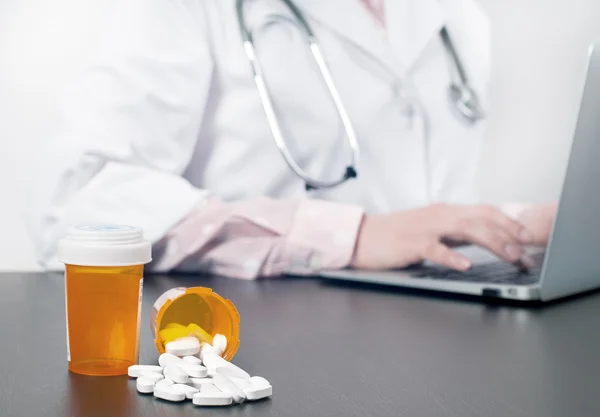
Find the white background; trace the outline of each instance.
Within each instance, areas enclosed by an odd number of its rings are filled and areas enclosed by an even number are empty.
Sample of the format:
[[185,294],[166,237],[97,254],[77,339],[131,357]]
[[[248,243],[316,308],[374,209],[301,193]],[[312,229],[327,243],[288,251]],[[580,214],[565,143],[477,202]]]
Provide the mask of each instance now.
[[[493,107],[490,114],[490,128],[479,180],[482,198],[492,202],[511,200],[548,201],[558,196],[575,121],[588,45],[594,39],[600,39],[600,2],[596,0],[481,0],[482,4],[492,19],[494,30],[494,44]],[[108,11],[115,0],[1,0],[0,5],[0,192],[0,270],[22,270],[37,269],[22,217],[24,191],[34,167],[28,164],[28,156],[46,137],[54,122],[53,95],[77,69],[86,55],[88,45],[99,32]]]

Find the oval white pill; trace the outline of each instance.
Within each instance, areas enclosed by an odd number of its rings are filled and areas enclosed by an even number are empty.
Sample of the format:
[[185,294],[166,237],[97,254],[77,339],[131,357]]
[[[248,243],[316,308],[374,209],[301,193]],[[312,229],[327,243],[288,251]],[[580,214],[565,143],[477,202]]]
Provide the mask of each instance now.
[[226,365],[228,362],[224,359],[218,354],[210,352],[206,351],[208,352],[205,352],[202,359],[203,361],[204,366],[208,368],[209,371],[213,371],[217,369],[215,368],[220,365]]
[[212,385],[213,383],[212,378],[189,378],[190,382],[188,384],[200,390],[202,386],[210,384]]
[[224,335],[220,334],[217,333],[213,338],[212,346],[216,348],[220,351],[220,355],[222,355],[225,351],[227,347],[227,339]]
[[202,365],[202,361],[196,356],[186,356],[181,359],[184,361],[184,362],[198,365]]
[[185,356],[189,356],[197,354],[200,350],[200,344],[199,340],[195,337],[182,337],[174,340],[166,344],[165,347],[166,352],[180,357]]
[[128,368],[128,376],[135,378],[142,376],[144,372],[162,372],[162,368],[160,366],[150,365],[133,365]]
[[203,361],[204,365],[208,368],[209,371],[215,371],[220,373],[225,376],[230,377],[235,377],[244,379],[249,380],[251,376],[245,371],[234,364],[224,359],[218,355],[212,354],[205,354]]
[[249,379],[250,384],[254,386],[255,387],[259,388],[271,386],[270,382],[264,378],[259,376],[254,376]]
[[164,370],[164,375],[169,378],[176,383],[187,384],[189,381],[188,374],[182,369],[177,365],[168,365]]
[[200,392],[204,393],[213,392],[223,392],[217,388],[214,384],[210,383],[211,384],[203,384],[200,389]]
[[265,387],[257,388],[258,387],[247,388],[243,390],[244,394],[246,395],[246,399],[250,401],[254,401],[268,397],[272,396],[272,386],[267,386],[269,387]]
[[155,381],[147,377],[143,376],[142,376],[137,379],[136,383],[136,387],[138,392],[147,394],[153,392],[155,387]]
[[182,359],[172,354],[168,353],[164,353],[159,356],[159,363],[162,368],[164,368],[169,365],[174,364],[178,364],[182,363]]
[[219,349],[209,344],[203,342],[203,346],[202,346],[199,354],[200,358],[203,362],[204,364],[204,359],[205,355],[212,354],[216,355],[220,357],[222,353]]
[[161,380],[156,383],[155,388],[156,390],[156,387],[168,387],[172,385],[174,385],[174,381],[169,378],[165,377],[165,378]]
[[229,377],[230,380],[237,386],[242,390],[253,387],[251,383],[247,380],[242,378],[233,377]]
[[177,365],[178,367],[187,373],[190,377],[199,378],[203,378],[207,376],[207,368],[201,365],[195,364],[186,363],[182,363],[182,364]]
[[156,385],[154,389],[154,395],[155,397],[169,401],[177,402],[182,401],[186,398],[186,394],[181,391],[176,390],[171,387],[173,386],[160,386]]
[[215,392],[203,393],[198,393],[194,394],[193,399],[193,404],[197,406],[224,406],[232,404],[232,396],[226,393],[222,392],[214,391]]
[[152,371],[154,372],[143,372],[142,377],[146,378],[151,379],[156,383],[163,379],[164,379],[164,374],[163,376],[162,372],[156,372]]
[[238,387],[228,378],[224,376],[217,372],[213,378],[213,382],[216,387],[222,391],[231,395],[236,403],[241,403],[245,399],[245,395],[243,391]]
[[199,389],[196,388],[189,385],[181,384],[175,384],[171,386],[171,388],[182,392],[185,394],[187,399],[192,399],[192,398],[194,394],[199,392]]

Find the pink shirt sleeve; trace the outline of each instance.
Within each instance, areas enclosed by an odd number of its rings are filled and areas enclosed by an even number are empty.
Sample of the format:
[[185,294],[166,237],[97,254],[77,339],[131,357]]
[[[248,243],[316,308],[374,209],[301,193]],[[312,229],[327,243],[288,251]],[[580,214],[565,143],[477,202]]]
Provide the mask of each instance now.
[[228,203],[214,197],[199,206],[168,233],[159,244],[162,248],[162,255],[151,265],[154,271],[165,271],[176,269],[183,261],[196,263],[206,272],[246,279],[253,279],[260,276],[276,276],[284,274],[312,274],[321,269],[338,269],[347,266],[351,261],[359,228],[363,217],[363,209],[354,206],[316,200],[286,201],[262,198],[242,202]]

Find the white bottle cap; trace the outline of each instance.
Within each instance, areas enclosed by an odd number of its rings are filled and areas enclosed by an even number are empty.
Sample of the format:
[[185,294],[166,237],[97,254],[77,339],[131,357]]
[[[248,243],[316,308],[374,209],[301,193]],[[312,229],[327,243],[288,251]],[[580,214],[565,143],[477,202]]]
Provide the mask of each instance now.
[[125,266],[146,264],[151,261],[151,243],[143,237],[143,231],[137,227],[118,225],[83,225],[72,228],[69,232],[68,236],[60,240],[58,246],[58,260],[66,264],[84,266]]

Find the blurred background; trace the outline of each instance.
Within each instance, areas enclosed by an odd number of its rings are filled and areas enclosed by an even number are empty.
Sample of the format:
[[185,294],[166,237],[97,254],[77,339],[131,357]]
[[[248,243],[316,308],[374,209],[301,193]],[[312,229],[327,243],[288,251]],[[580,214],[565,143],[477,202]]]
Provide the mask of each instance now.
[[[588,45],[595,39],[600,39],[600,1],[593,0],[479,0],[493,23],[493,56],[492,109],[488,112],[490,127],[478,180],[481,198],[489,202],[518,201],[542,202],[558,198],[575,122],[583,80]],[[30,165],[28,156],[45,138],[56,122],[53,104],[55,94],[84,63],[88,53],[87,47],[101,31],[114,0],[0,0],[0,189],[3,196],[0,206],[0,270],[33,270],[37,268],[22,216],[25,188],[35,167]]]

